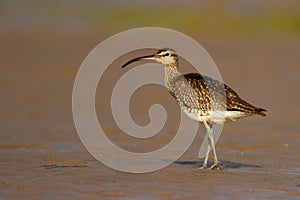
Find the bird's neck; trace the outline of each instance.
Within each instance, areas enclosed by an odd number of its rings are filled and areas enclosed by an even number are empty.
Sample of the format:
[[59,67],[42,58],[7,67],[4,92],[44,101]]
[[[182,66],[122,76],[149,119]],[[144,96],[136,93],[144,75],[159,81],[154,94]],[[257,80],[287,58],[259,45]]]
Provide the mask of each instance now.
[[168,90],[172,90],[172,84],[176,79],[177,78],[181,75],[178,71],[177,66],[165,66],[165,84]]

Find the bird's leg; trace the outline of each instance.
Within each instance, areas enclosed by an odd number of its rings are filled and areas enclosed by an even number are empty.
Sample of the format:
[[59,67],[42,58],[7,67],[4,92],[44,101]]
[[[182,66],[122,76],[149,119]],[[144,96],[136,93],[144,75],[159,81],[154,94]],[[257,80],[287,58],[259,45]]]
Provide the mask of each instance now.
[[215,147],[213,135],[213,127],[211,123],[207,124],[207,122],[204,122],[205,128],[206,126],[209,141],[210,145],[210,147],[213,151],[214,157],[214,164],[209,168],[214,169],[221,169],[221,166],[219,161],[218,161]]
[[211,147],[210,140],[208,137],[208,145],[207,152],[206,152],[204,161],[202,167],[199,167],[199,169],[206,169],[207,168],[207,164],[209,156],[209,154],[211,150]]
[[202,167],[198,168],[201,169],[205,169],[207,168],[207,164],[209,156],[209,154],[211,150],[212,145],[211,142],[209,135],[209,133],[211,129],[209,125],[208,125],[206,121],[203,122],[207,131],[208,138],[207,136],[208,144],[208,146],[207,151],[205,155],[204,161]]

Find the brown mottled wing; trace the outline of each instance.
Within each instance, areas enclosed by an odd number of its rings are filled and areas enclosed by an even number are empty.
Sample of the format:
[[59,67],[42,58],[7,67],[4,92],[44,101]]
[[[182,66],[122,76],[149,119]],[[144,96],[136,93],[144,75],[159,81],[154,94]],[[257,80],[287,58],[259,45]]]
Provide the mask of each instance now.
[[203,100],[205,101],[209,101],[209,96],[205,94],[205,89],[206,85],[204,84],[196,83],[197,79],[186,78],[185,76],[181,76],[174,80],[171,84],[171,90],[170,92],[172,96],[176,99],[181,108],[188,110],[191,113],[197,113],[202,112],[199,114],[204,115],[208,115],[207,111],[209,111],[209,104],[199,103]]
[[257,115],[266,116],[265,112],[268,110],[262,108],[256,107],[247,102],[239,97],[237,93],[230,88],[229,86],[225,85],[227,104],[227,110],[232,111],[239,111],[252,115]]
[[201,111],[204,116],[208,111],[213,109],[216,110],[239,111],[243,112],[246,114],[256,114],[265,116],[264,109],[256,107],[248,103],[240,98],[236,92],[226,85],[212,78],[195,73],[189,73],[191,74],[186,74],[177,78],[173,83],[174,92],[170,94],[172,94],[181,106],[191,109],[196,109]]

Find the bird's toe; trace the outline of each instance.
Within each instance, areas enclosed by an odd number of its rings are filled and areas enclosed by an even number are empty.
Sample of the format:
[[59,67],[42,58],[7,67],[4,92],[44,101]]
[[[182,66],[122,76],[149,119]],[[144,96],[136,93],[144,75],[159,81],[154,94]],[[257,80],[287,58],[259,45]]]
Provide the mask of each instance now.
[[206,166],[208,165],[204,165],[200,167],[197,169],[201,169],[201,170],[209,168]]
[[215,170],[221,170],[222,169],[221,164],[220,162],[216,162],[218,163],[214,163],[210,168],[210,169]]

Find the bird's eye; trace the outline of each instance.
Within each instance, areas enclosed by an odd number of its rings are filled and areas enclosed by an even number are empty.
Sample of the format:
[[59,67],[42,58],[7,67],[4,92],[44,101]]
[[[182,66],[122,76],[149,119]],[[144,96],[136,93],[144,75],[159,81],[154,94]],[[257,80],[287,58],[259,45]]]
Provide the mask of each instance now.
[[165,53],[165,55],[163,56],[169,57],[170,55],[170,53]]

